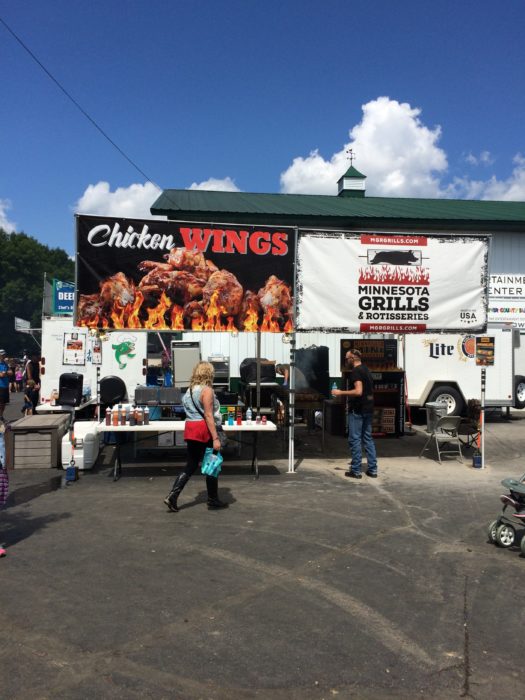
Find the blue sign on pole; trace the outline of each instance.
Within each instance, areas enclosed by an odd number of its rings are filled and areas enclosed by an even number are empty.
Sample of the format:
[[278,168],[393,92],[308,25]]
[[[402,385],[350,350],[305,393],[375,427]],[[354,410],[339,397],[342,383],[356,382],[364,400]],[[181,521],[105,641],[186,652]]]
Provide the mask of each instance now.
[[54,279],[53,282],[53,314],[58,315],[64,314],[62,315],[72,314],[74,307],[75,287],[74,283],[66,282]]

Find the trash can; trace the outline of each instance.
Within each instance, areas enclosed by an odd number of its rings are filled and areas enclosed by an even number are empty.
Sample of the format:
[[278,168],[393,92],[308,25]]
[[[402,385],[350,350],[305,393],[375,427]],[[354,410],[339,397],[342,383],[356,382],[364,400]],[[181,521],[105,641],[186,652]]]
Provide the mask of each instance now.
[[425,406],[427,417],[427,432],[432,433],[434,432],[439,418],[447,414],[447,404],[443,402],[427,402]]

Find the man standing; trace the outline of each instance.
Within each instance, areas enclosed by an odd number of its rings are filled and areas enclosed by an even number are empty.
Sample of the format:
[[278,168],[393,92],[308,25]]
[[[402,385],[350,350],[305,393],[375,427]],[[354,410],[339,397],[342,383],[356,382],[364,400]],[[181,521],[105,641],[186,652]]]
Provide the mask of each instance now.
[[370,372],[366,366],[362,364],[360,351],[354,349],[347,352],[345,356],[346,366],[352,370],[349,379],[350,389],[344,390],[332,389],[332,396],[348,396],[348,421],[349,443],[351,451],[351,466],[349,471],[345,472],[345,476],[358,479],[362,478],[361,470],[362,448],[363,443],[367,458],[367,468],[366,475],[372,478],[377,478],[377,459],[375,446],[372,436],[372,421],[374,401],[373,396],[373,380]]
[[9,388],[11,371],[6,361],[6,351],[0,348],[0,422],[4,421],[3,416],[6,404],[9,403]]

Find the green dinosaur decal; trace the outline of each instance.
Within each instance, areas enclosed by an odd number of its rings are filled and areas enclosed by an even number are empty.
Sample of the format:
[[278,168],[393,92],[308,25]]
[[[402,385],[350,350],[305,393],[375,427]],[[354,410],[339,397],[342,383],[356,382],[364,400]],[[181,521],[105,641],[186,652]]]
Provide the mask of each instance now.
[[127,364],[127,360],[135,357],[135,354],[132,354],[135,348],[134,342],[130,341],[124,341],[116,345],[112,345],[112,347],[115,351],[115,358],[118,363],[120,369],[124,369]]

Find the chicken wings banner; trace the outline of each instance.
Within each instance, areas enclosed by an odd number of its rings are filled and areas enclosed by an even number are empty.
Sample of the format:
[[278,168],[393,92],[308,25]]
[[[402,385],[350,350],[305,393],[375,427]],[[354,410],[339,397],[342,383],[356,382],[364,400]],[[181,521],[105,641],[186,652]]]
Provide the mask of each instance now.
[[331,233],[300,231],[298,240],[297,315],[297,330],[345,331],[368,333],[411,333],[445,331],[482,331],[486,328],[488,287],[488,236],[430,236],[417,234]]
[[160,220],[143,220],[77,215],[77,290],[76,325],[95,328],[214,331],[247,331],[286,332],[292,330],[294,233],[291,229],[282,228],[210,225]]

